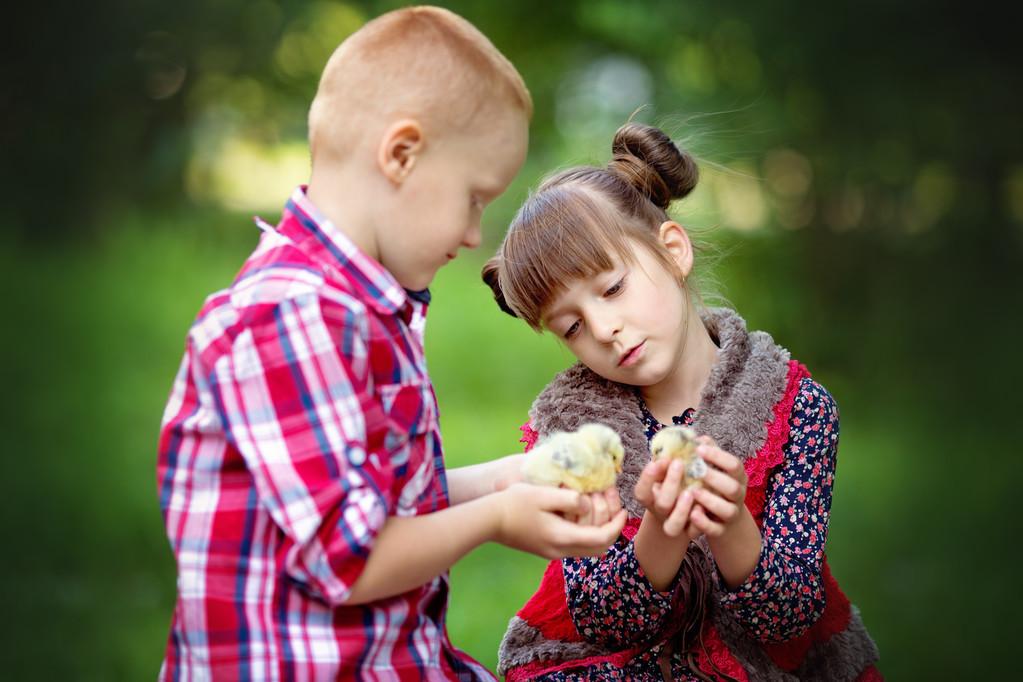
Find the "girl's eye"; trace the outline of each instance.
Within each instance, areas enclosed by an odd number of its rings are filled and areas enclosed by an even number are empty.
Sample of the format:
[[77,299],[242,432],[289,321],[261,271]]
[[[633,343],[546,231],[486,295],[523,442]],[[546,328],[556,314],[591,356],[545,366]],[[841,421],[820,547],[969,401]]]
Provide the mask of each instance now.
[[624,285],[624,276],[614,284],[605,292],[605,296],[611,297],[620,292]]
[[569,339],[576,334],[580,326],[580,322],[578,320],[574,322],[564,334],[565,339]]

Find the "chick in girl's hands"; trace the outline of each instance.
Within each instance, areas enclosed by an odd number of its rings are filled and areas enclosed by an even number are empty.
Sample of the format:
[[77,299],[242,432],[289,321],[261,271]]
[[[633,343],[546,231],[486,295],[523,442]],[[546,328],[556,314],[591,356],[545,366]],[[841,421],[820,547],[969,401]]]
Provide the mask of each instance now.
[[584,493],[602,492],[615,485],[617,474],[621,472],[624,456],[624,449],[619,436],[614,430],[602,424],[588,423],[573,432],[555,432],[535,447],[526,458],[522,470],[523,479],[531,483],[550,486],[563,486]]
[[650,443],[652,460],[666,459],[682,461],[685,466],[682,484],[682,490],[697,488],[703,487],[703,479],[707,472],[707,466],[703,459],[697,454],[696,449],[699,444],[695,433],[691,428],[680,426],[673,426],[663,428],[655,434]]

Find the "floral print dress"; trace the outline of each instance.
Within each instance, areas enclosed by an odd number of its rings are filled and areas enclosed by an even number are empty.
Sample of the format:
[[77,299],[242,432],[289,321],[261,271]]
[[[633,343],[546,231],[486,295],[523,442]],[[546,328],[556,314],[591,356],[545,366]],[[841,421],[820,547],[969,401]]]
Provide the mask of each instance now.
[[[821,385],[807,377],[801,383],[790,416],[784,462],[774,472],[768,487],[762,530],[763,547],[756,568],[744,584],[729,590],[716,573],[713,577],[721,589],[721,607],[729,609],[752,637],[763,642],[785,641],[803,633],[824,611],[824,592],[821,569],[828,526],[839,433],[838,409],[832,397]],[[557,671],[538,678],[550,682],[573,682],[585,680],[664,680],[664,673],[658,660],[665,645],[664,636],[678,610],[685,607],[676,597],[677,582],[662,593],[652,588],[635,555],[633,542],[622,535],[603,557],[567,558],[563,562],[568,608],[577,630],[586,639],[612,650],[644,647],[644,651],[621,667],[609,662]],[[671,677],[676,680],[699,680],[680,654],[671,654]],[[641,402],[648,441],[662,427]],[[677,425],[692,425],[696,411],[691,407],[671,420]]]

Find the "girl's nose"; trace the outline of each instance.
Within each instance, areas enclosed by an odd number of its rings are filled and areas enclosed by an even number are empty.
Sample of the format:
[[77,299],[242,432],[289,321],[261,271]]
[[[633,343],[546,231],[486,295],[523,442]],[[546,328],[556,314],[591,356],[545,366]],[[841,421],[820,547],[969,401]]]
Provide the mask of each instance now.
[[621,322],[618,317],[610,314],[610,311],[606,311],[602,314],[593,315],[590,321],[590,328],[595,339],[603,343],[608,343],[612,342],[621,330]]

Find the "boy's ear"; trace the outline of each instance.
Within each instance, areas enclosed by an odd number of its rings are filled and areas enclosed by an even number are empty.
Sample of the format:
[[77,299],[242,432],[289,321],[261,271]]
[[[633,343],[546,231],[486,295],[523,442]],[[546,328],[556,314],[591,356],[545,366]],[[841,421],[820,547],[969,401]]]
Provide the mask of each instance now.
[[664,221],[659,228],[659,238],[683,277],[687,277],[692,269],[693,263],[693,254],[692,245],[687,233],[676,221]]
[[402,119],[389,126],[382,137],[377,152],[377,162],[381,171],[392,183],[400,185],[406,178],[413,168],[424,147],[425,142],[422,127],[415,119]]

